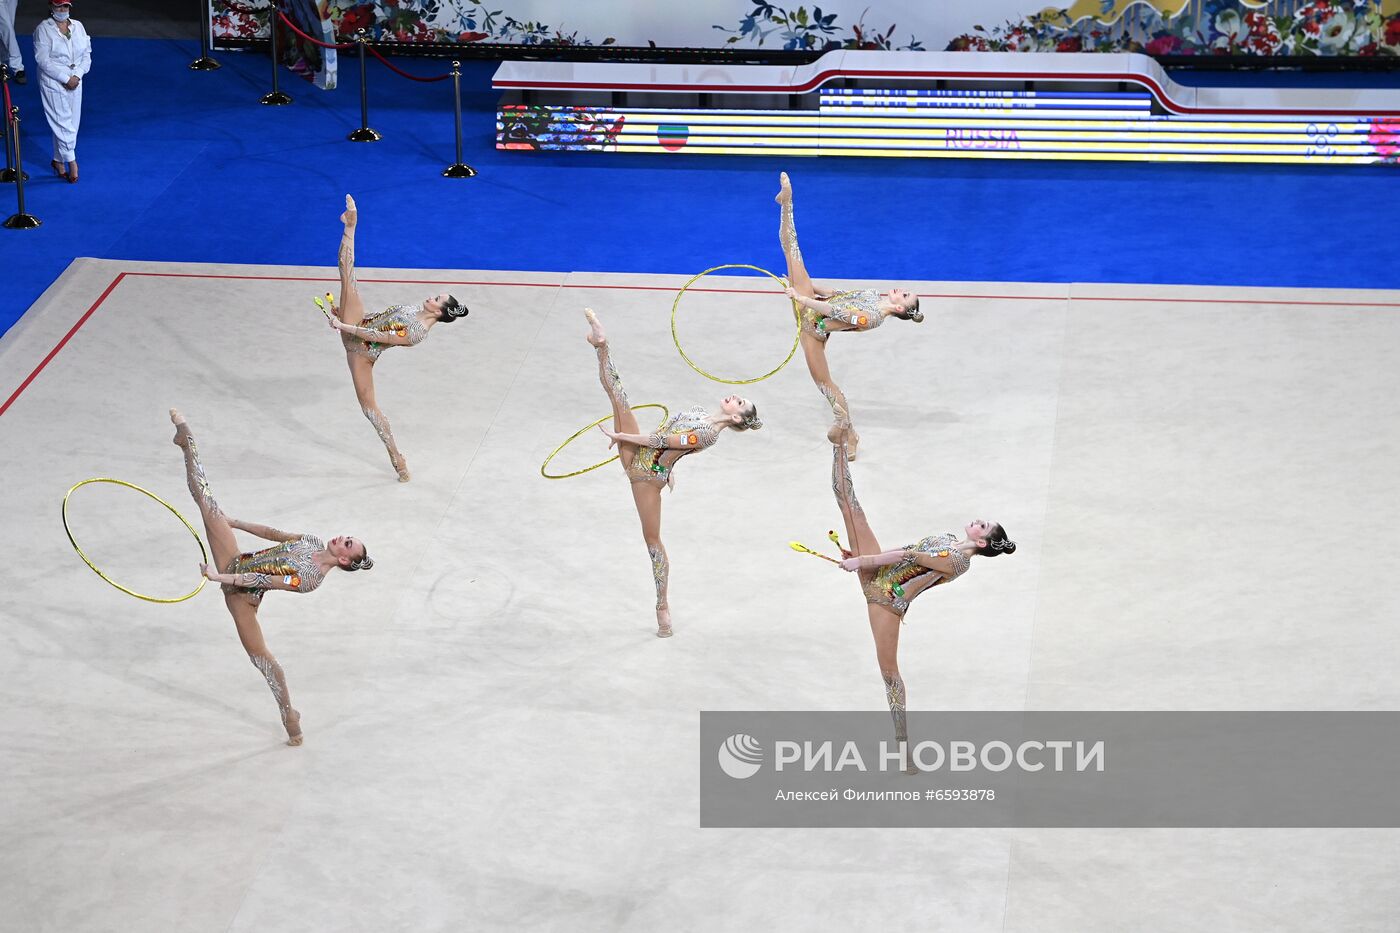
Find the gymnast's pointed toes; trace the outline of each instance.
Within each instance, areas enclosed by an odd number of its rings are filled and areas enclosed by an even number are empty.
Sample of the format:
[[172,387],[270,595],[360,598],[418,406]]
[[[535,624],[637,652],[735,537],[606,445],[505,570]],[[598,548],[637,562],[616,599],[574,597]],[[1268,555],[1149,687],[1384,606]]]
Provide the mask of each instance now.
[[287,745],[295,747],[303,745],[304,737],[300,725],[300,716],[299,712],[293,709],[284,718],[284,726],[288,731]]
[[595,347],[603,347],[606,343],[606,336],[603,328],[594,311],[590,308],[585,308],[585,314],[590,326],[590,332],[587,338],[588,342]]
[[172,422],[176,428],[176,432],[172,442],[178,447],[183,448],[190,436],[190,432],[186,421],[184,417],[178,409],[170,408],[170,417]]

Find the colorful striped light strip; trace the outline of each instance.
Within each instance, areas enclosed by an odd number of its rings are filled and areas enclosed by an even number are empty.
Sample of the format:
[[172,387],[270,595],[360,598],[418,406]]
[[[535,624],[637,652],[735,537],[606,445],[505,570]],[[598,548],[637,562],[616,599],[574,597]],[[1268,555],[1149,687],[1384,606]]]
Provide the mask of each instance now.
[[[626,124],[738,127],[860,127],[926,129],[981,126],[1017,129],[1042,129],[1048,124],[1046,120],[1015,117],[996,118],[975,114],[964,117],[940,114],[936,117],[862,116],[843,114],[830,115],[805,111],[727,111],[645,108],[582,108],[556,107],[548,111],[565,120],[573,114],[586,114],[590,120],[612,122],[625,117]],[[1377,122],[1355,119],[1327,121],[1254,121],[1186,120],[1160,115],[1145,119],[1115,120],[1093,119],[1054,120],[1054,125],[1096,131],[1129,130],[1147,132],[1168,128],[1173,131],[1208,132],[1286,132],[1332,135],[1351,133],[1400,133],[1400,120]],[[498,120],[524,113],[521,108],[504,108],[498,111]]]
[[946,110],[903,117],[895,107],[877,116],[850,113],[847,108],[817,113],[807,110],[717,112],[682,110],[507,106],[498,111],[498,148],[643,153],[846,155],[925,158],[1020,158],[1220,162],[1269,162],[1291,164],[1359,164],[1400,162],[1400,121],[1360,119],[1336,121],[1239,121],[1185,120],[1144,114],[1142,119],[1120,113],[1112,120],[1077,118],[1078,111],[1058,111],[1032,116],[1028,111],[991,108],[965,115]]

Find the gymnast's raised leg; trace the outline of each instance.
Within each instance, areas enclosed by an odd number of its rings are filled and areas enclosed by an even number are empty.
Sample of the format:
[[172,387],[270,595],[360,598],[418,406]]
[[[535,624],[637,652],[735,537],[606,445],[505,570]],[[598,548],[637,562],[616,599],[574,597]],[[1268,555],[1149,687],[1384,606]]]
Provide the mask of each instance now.
[[[894,724],[896,739],[906,757],[906,771],[911,770],[908,757],[908,737],[906,717],[906,691],[897,663],[898,642],[902,616],[891,608],[869,601],[867,605],[869,622],[877,653],[877,660],[884,684],[886,697]],[[879,555],[881,550],[855,493],[848,463],[848,453],[842,433],[833,427],[832,489],[843,518],[852,549],[848,556]],[[864,570],[860,572],[861,587],[867,590],[875,571]]]
[[[800,295],[810,298],[819,298],[817,291],[805,267],[798,244],[794,218],[790,181],[786,173],[780,173],[780,193],[774,198],[781,208],[779,235],[786,262],[788,283]],[[817,333],[809,315],[798,310],[801,321],[800,340],[810,376],[835,414],[839,409],[849,418],[849,405],[844,394],[831,376],[826,357],[826,335]],[[860,437],[852,431],[848,445],[849,458],[854,461]]]
[[[356,395],[362,412],[375,430],[385,447],[400,482],[408,482],[411,478],[405,459],[397,447],[389,421],[377,403],[373,378],[374,360],[362,352],[362,344],[352,338],[345,338],[346,355]],[[354,272],[354,250],[357,221],[357,208],[352,196],[346,195],[346,208],[340,218],[343,225],[342,237],[338,253],[338,263],[341,291],[336,314],[346,325],[361,326],[365,318],[364,302],[359,294]]]
[[[264,677],[277,703],[288,736],[287,745],[302,745],[299,713],[292,706],[283,670],[267,647],[256,614],[258,605],[244,593],[225,589],[225,601],[236,626],[240,640],[252,663]],[[200,511],[216,568],[221,571],[227,570],[239,555],[239,548],[231,524],[212,495],[205,472],[199,459],[197,446],[184,417],[173,408],[170,413],[176,432],[173,442],[183,449],[189,490]]]
[[[656,597],[657,637],[668,637],[673,634],[668,601],[669,561],[661,536],[661,493],[664,483],[636,477],[635,461],[640,449],[633,444],[619,443],[619,458],[629,478],[652,568]],[[598,356],[600,381],[613,409],[615,431],[621,433],[642,434],[618,373],[611,359],[605,333],[595,314],[589,309],[586,313],[590,326],[589,342],[594,346]]]

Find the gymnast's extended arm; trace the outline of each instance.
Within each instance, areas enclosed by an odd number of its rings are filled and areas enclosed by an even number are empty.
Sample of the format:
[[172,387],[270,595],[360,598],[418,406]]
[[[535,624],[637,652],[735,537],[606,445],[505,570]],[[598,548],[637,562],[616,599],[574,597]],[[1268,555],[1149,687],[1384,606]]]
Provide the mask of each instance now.
[[939,573],[948,578],[957,576],[960,569],[954,562],[949,552],[945,551],[931,554],[914,548],[899,552],[902,556],[913,561],[922,567]]
[[824,328],[828,330],[868,329],[868,323],[862,324],[858,315],[851,311],[837,308],[827,301],[819,300],[798,294],[794,289],[789,288],[786,293],[795,302],[827,319]]
[[788,289],[789,297],[803,306],[826,317],[835,317],[839,314],[828,302],[811,298],[797,293],[794,289]]
[[231,574],[214,572],[212,565],[201,565],[202,574],[212,582],[246,588],[265,590],[281,590],[299,592],[299,581],[294,577],[290,577],[252,572]]
[[286,542],[296,540],[303,535],[285,532],[266,525],[247,522],[235,519],[228,519],[230,526],[266,540],[276,542]]
[[616,442],[626,443],[641,447],[649,447],[661,449],[697,449],[708,446],[700,432],[692,432],[688,434],[672,435],[653,434],[647,435],[612,432],[604,427],[603,432]]
[[867,555],[850,558],[841,562],[842,568],[850,571],[871,570],[900,563],[905,560],[913,561],[923,568],[935,571],[949,577],[956,576],[957,569],[950,557],[931,554],[915,549],[899,549],[883,552],[876,555]]
[[330,324],[333,328],[369,343],[376,343],[381,345],[402,346],[410,346],[414,343],[405,335],[345,324],[338,319],[334,319]]

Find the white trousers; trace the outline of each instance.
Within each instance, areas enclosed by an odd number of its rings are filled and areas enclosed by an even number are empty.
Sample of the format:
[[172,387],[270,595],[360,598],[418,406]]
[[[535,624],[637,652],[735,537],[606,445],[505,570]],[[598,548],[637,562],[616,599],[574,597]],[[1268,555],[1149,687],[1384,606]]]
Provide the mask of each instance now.
[[45,114],[53,135],[54,161],[67,162],[76,161],[76,143],[81,114],[83,87],[82,83],[74,90],[69,90],[45,78],[40,81],[41,98]]
[[0,47],[12,78],[18,71],[25,70],[15,31],[14,25],[18,0],[0,0]]

